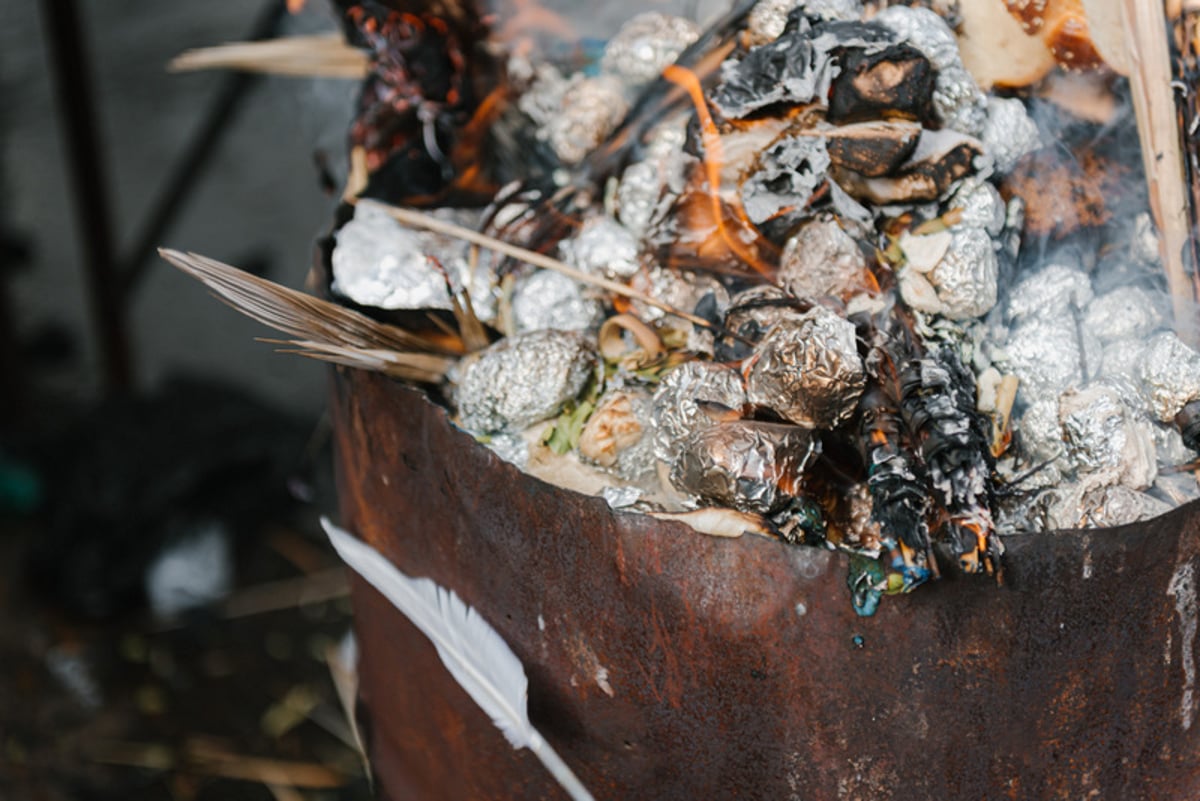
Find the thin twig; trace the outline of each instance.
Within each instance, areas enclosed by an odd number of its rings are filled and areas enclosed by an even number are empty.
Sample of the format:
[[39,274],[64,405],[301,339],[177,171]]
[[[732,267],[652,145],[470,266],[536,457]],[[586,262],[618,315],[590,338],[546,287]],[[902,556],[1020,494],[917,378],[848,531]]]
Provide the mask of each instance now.
[[604,289],[608,291],[655,307],[669,314],[706,328],[713,329],[718,328],[704,318],[685,312],[648,295],[616,282],[586,273],[550,257],[503,241],[494,237],[434,217],[423,212],[392,206],[375,201],[363,199],[356,201],[361,204],[369,204],[383,211],[399,222],[455,238],[527,263],[531,265],[563,274],[577,281]]

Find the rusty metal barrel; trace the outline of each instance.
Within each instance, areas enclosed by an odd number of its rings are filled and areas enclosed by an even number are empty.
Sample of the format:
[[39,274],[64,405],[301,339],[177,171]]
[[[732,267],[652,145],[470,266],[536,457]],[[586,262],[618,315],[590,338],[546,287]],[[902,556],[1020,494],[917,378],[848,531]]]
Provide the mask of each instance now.
[[[458,593],[498,629],[527,668],[531,719],[598,799],[1152,799],[1182,801],[1200,798],[1200,726],[1197,722],[1197,571],[1200,567],[1200,502],[1135,526],[1008,537],[1003,587],[985,579],[949,577],[906,596],[886,598],[873,618],[854,614],[845,584],[846,556],[749,536],[733,540],[705,537],[680,524],[611,510],[603,500],[565,491],[521,473],[452,425],[445,411],[417,391],[376,375],[338,369],[332,395],[343,522],[409,575],[430,577]],[[446,672],[431,644],[364,581],[354,578],[353,595],[360,652],[360,706],[377,786],[386,799],[557,799],[566,797],[531,754],[514,750]]]

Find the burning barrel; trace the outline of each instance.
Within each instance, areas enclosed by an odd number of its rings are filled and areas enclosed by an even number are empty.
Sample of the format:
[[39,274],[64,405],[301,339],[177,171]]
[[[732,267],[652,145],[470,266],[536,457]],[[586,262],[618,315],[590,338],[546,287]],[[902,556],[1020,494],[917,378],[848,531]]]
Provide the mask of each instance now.
[[[464,5],[342,4],[350,43],[367,53],[346,205],[318,266],[321,302],[196,256],[169,255],[240,308],[289,334],[291,349],[337,363],[332,398],[344,531],[330,533],[353,569],[362,715],[372,765],[386,798],[547,798],[607,798],[1192,798],[1200,789],[1195,711],[1200,415],[1189,169],[1178,139],[1191,108],[1162,115],[1172,56],[1151,20],[1060,2],[1006,10],[1000,0],[961,3],[958,13],[869,2],[739,2],[706,25],[660,12],[635,16],[603,38],[582,36],[552,10],[525,3],[510,25]],[[1180,38],[1177,77],[1188,86],[1192,40]],[[1015,68],[997,60],[1007,47],[1026,54]],[[1143,185],[1138,155],[1150,152],[1151,179]]]

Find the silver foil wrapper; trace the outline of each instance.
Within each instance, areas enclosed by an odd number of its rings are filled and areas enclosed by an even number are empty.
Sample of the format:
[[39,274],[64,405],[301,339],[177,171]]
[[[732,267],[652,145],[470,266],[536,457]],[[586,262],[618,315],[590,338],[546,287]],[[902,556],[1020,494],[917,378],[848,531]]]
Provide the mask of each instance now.
[[[728,295],[724,287],[713,278],[692,273],[666,269],[656,266],[640,272],[630,282],[631,288],[647,294],[663,303],[685,312],[693,312],[700,301],[710,293],[715,293],[719,306],[724,306]],[[645,322],[652,322],[662,319],[666,314],[662,309],[634,299],[632,306],[634,313]]]
[[1050,464],[1023,481],[1021,485],[1025,490],[1056,485],[1061,479],[1062,470],[1067,468],[1065,445],[1059,420],[1058,400],[1056,396],[1039,398],[1027,407],[1016,422],[1015,429],[1019,436],[1024,463],[1023,471],[1032,465]]
[[512,433],[502,432],[491,435],[484,440],[484,444],[501,459],[523,470],[525,469],[529,461],[529,443],[521,433]]
[[598,328],[604,318],[604,305],[590,295],[587,287],[562,274],[547,270],[537,270],[519,280],[514,290],[511,305],[514,326],[518,333],[544,329],[556,329],[568,331],[588,331]]
[[[1154,423],[1148,420],[1143,420],[1145,425],[1154,444],[1159,467],[1172,467],[1190,462],[1196,458],[1196,453],[1186,445],[1178,429],[1174,426]],[[1195,478],[1185,474],[1184,475],[1190,480],[1194,487],[1197,483]]]
[[1010,333],[1004,351],[1003,366],[1021,381],[1019,397],[1027,401],[1047,396],[1057,398],[1058,394],[1069,387],[1081,385],[1084,381],[1085,349],[1089,357],[1086,362],[1090,373],[1098,364],[1101,352],[1095,339],[1081,347],[1078,328],[1071,316],[1052,316],[1029,319],[1015,326]]
[[807,428],[833,429],[852,415],[866,384],[865,371],[857,349],[855,328],[851,323],[826,308],[818,306],[801,316],[776,323],[755,348],[747,376],[747,395],[750,402],[771,409],[792,422]]
[[639,502],[643,494],[641,489],[631,486],[616,487],[608,486],[602,489],[600,494],[612,509],[625,509],[633,506]]
[[696,23],[683,18],[652,11],[632,16],[606,45],[601,61],[601,70],[617,76],[630,88],[637,88],[657,78],[665,67],[673,63],[682,52],[699,37],[700,31]]
[[1140,342],[1153,332],[1163,327],[1165,320],[1161,298],[1158,294],[1139,287],[1125,287],[1094,298],[1088,305],[1084,313],[1083,322],[1085,330],[1105,344],[1124,340]]
[[998,237],[1005,226],[1007,213],[1007,207],[998,190],[991,183],[976,176],[970,176],[963,180],[948,202],[947,207],[961,209],[961,217],[957,225],[962,227],[983,229],[993,238]]
[[1039,271],[1020,280],[1010,293],[1005,310],[1008,320],[1019,320],[1036,316],[1047,317],[1071,317],[1078,311],[1082,311],[1092,300],[1093,292],[1090,280],[1087,274],[1076,267],[1064,264],[1050,264]]
[[1002,175],[1008,174],[1022,157],[1040,148],[1042,144],[1037,126],[1028,113],[1023,102],[1016,98],[1003,98],[994,96],[989,98],[987,106],[987,119],[981,135],[987,154],[992,158],[997,172]]
[[861,287],[867,265],[866,260],[855,239],[848,234],[833,217],[823,216],[805,223],[786,243],[781,258],[777,282],[797,298],[820,298],[826,296],[841,296]]
[[683,119],[665,121],[654,129],[645,147],[643,158],[627,167],[618,186],[616,198],[617,215],[621,223],[638,238],[644,236],[654,220],[669,206],[669,199],[679,193],[685,184],[684,167],[690,158],[683,150],[686,139],[686,126]]
[[574,237],[562,241],[559,246],[561,256],[564,261],[584,272],[617,280],[627,280],[640,270],[638,241],[632,232],[614,219],[600,214],[587,219]]
[[1194,400],[1200,399],[1200,354],[1180,340],[1174,333],[1164,332],[1154,336],[1147,342],[1138,366],[1141,391],[1153,415],[1162,422],[1171,424],[1184,406]]
[[758,305],[765,301],[783,301],[788,299],[787,292],[772,285],[760,285],[737,293],[730,298],[722,326],[728,330],[752,338],[765,332],[777,323],[786,320],[794,320],[799,314],[791,305]]
[[550,64],[542,62],[535,67],[529,63],[527,59],[510,59],[510,67],[517,66],[530,83],[528,87],[517,100],[518,109],[529,117],[537,128],[543,130],[562,109],[564,95],[570,84],[557,68]]
[[963,65],[954,33],[942,18],[928,9],[894,5],[879,11],[874,20],[895,32],[928,58],[938,71],[933,96],[935,110],[945,127],[977,137],[984,129],[987,118],[987,99]]
[[682,365],[665,374],[653,396],[654,446],[655,457],[668,464],[673,464],[679,453],[684,439],[695,430],[710,427],[716,424],[699,406],[698,402],[713,402],[739,411],[746,402],[746,394],[741,374],[732,367],[711,362],[693,361]]
[[1138,370],[1145,346],[1144,342],[1129,340],[1118,340],[1107,344],[1103,348],[1100,375],[1105,378],[1136,382],[1138,378]]
[[939,263],[927,277],[941,305],[940,313],[953,320],[963,320],[983,316],[996,304],[999,266],[991,238],[984,229],[971,227],[955,227],[950,247]]
[[656,474],[656,463],[653,444],[653,406],[650,393],[641,388],[630,387],[605,392],[584,428],[578,446],[580,457],[586,461],[611,470],[627,481],[639,483]]
[[465,357],[459,364],[452,380],[451,394],[463,428],[475,433],[515,432],[557,415],[566,403],[578,397],[596,373],[599,358],[592,344],[578,333],[544,330],[505,338],[483,350]]
[[751,11],[747,19],[747,44],[755,46],[774,41],[782,34],[786,26],[787,19],[792,10],[802,6],[806,16],[823,20],[859,20],[863,14],[863,4],[858,0],[761,0]]
[[1063,487],[1054,493],[1056,500],[1047,510],[1047,527],[1058,529],[1070,529],[1086,527],[1116,527],[1151,519],[1170,510],[1169,505],[1143,492],[1121,485],[1109,485],[1086,489],[1076,486]]
[[745,512],[770,513],[781,508],[791,496],[790,489],[794,487],[817,451],[817,444],[809,431],[793,426],[747,421],[733,421],[694,431],[684,441],[682,451],[672,467],[670,480],[677,489],[696,495],[708,504],[726,505]]
[[[333,291],[361,305],[385,309],[451,309],[445,278],[428,257],[436,257],[455,284],[469,289],[478,314],[485,320],[494,316],[490,271],[480,269],[478,276],[472,276],[467,259],[467,248],[463,243],[433,233],[413,231],[393,219],[377,204],[364,200],[357,204],[353,218],[337,232],[332,258]],[[442,209],[436,216],[471,225],[475,222],[472,213],[461,214]]]
[[1094,384],[1079,390],[1071,390],[1063,394],[1059,401],[1059,417],[1068,454],[1075,469],[1080,474],[1089,474],[1094,483],[1110,484],[1117,483],[1135,489],[1144,489],[1152,484],[1157,474],[1156,450],[1149,429],[1139,424],[1133,413],[1124,403],[1120,392],[1106,384]]
[[621,80],[609,74],[573,81],[562,94],[562,104],[559,112],[549,119],[540,132],[563,163],[571,165],[579,163],[589,153],[600,145],[616,128],[627,112],[628,106]]

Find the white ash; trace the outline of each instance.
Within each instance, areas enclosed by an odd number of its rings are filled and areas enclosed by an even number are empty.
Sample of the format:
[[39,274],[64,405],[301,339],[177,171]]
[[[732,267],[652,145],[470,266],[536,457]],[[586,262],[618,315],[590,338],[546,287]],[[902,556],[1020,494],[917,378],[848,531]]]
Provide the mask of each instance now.
[[997,172],[1002,176],[1012,171],[1020,159],[1042,146],[1040,134],[1036,124],[1030,116],[1022,100],[1015,98],[989,97],[987,105],[987,118],[981,135],[986,151],[992,158]]
[[591,296],[589,288],[567,276],[548,270],[537,270],[519,280],[514,288],[511,306],[514,326],[517,333],[546,329],[583,332],[597,329],[604,320],[605,312],[603,303]]
[[603,215],[594,215],[586,220],[577,234],[573,237],[562,241],[559,246],[561,259],[569,264],[584,272],[616,280],[627,280],[640,270],[638,241],[632,232],[614,219]]
[[1147,266],[1157,267],[1161,259],[1158,233],[1152,218],[1148,212],[1139,213],[1134,222],[1134,228],[1135,232],[1130,244],[1130,254],[1132,258]]
[[[1186,446],[1178,429],[1174,425],[1158,424],[1144,419],[1142,423],[1153,441],[1158,458],[1159,467],[1172,467],[1190,462],[1196,458],[1196,453]],[[1197,483],[1191,478],[1193,485]]]
[[574,79],[563,93],[560,107],[539,132],[564,164],[572,165],[581,162],[587,154],[596,149],[616,128],[629,109],[621,80],[609,74],[600,76]]
[[1076,267],[1059,263],[1052,263],[1039,271],[1022,279],[1012,290],[1007,298],[1006,313],[1009,320],[1020,320],[1031,317],[1066,316],[1071,317],[1080,312],[1090,303],[1093,297],[1091,282],[1087,274]]
[[741,201],[747,217],[756,224],[761,224],[774,217],[786,208],[805,206],[817,186],[824,180],[831,161],[823,139],[816,137],[798,136],[779,139],[760,155],[757,168],[741,185]]
[[684,18],[651,11],[634,16],[623,25],[618,33],[607,42],[601,61],[601,70],[617,76],[631,89],[636,89],[656,79],[665,67],[675,62],[679,55],[700,36],[697,24]]
[[1138,374],[1141,380],[1140,387],[1153,415],[1163,423],[1172,423],[1185,405],[1200,398],[1200,354],[1180,340],[1174,333],[1164,332],[1154,336],[1147,343],[1138,366]]
[[867,265],[866,259],[856,240],[847,233],[834,217],[822,216],[806,222],[786,243],[781,256],[778,283],[796,297],[817,298],[828,296],[841,296],[860,288]]
[[1161,295],[1139,287],[1123,287],[1094,298],[1087,306],[1083,319],[1085,330],[1106,344],[1123,341],[1139,342],[1155,331],[1163,327],[1166,321]]
[[654,450],[657,458],[668,464],[673,464],[678,456],[684,439],[691,431],[711,426],[716,424],[699,406],[698,402],[710,402],[739,411],[746,402],[746,394],[741,374],[732,367],[712,362],[693,361],[686,363],[665,374],[653,396]]
[[1187,472],[1160,475],[1153,488],[1155,495],[1163,499],[1171,505],[1178,506],[1200,499],[1200,485],[1192,474]]
[[747,374],[747,397],[750,402],[771,409],[797,425],[809,428],[832,429],[850,418],[866,385],[865,371],[857,350],[855,327],[852,323],[824,307],[818,306],[808,312],[776,322],[755,349]]
[[551,330],[541,330],[506,338],[461,360],[452,379],[451,394],[457,408],[462,427],[474,433],[492,433],[500,431],[518,431],[557,415],[566,403],[578,397],[595,374],[598,356],[592,343],[577,333]]
[[1157,474],[1156,450],[1149,429],[1138,424],[1132,411],[1124,403],[1120,392],[1106,384],[1094,384],[1085,388],[1064,393],[1059,400],[1059,417],[1068,454],[1076,471],[1081,474],[1088,474],[1104,484],[1118,483],[1133,489],[1144,489],[1152,484]]
[[[354,217],[338,231],[331,261],[334,292],[360,305],[386,309],[451,309],[445,278],[430,259],[436,257],[456,286],[467,286],[480,317],[486,320],[494,315],[491,272],[481,269],[472,277],[465,243],[430,232],[414,231],[391,218],[379,204],[364,200],[356,205]],[[433,214],[439,218],[471,225],[475,222],[473,213],[439,209]]]
[[988,100],[963,65],[954,33],[942,18],[928,9],[894,5],[880,11],[873,19],[897,34],[928,58],[937,70],[933,99],[935,110],[944,126],[974,136],[980,136],[986,125]]

